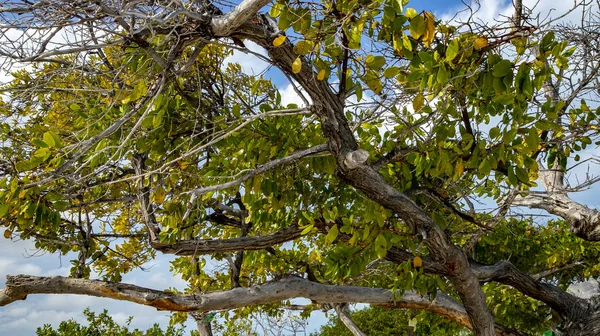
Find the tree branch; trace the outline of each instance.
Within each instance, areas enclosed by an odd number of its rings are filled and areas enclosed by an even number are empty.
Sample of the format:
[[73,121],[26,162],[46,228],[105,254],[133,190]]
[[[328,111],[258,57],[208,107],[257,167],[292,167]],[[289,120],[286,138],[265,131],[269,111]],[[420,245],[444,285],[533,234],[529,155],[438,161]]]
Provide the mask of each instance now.
[[351,318],[349,310],[347,304],[335,304],[334,308],[339,318],[342,322],[350,331],[354,336],[367,336],[354,322]]
[[322,144],[306,149],[297,151],[288,156],[278,159],[269,162],[259,166],[242,176],[232,181],[217,185],[199,188],[186,192],[197,196],[209,192],[223,190],[238,185],[259,174],[261,174],[277,167],[294,161],[310,155],[326,151],[328,148],[328,144]]
[[[43,277],[25,275],[7,276],[6,286],[0,293],[0,306],[5,306],[18,300],[25,300],[29,294],[78,294],[127,301],[153,307],[163,310],[186,312],[200,312],[226,310],[253,305],[279,302],[293,298],[302,297],[318,302],[338,303],[353,302],[387,306],[397,308],[423,309],[448,318],[470,329],[469,320],[465,309],[458,301],[443,293],[438,293],[435,300],[431,300],[412,291],[407,291],[403,295],[394,297],[390,290],[379,288],[328,285],[312,282],[296,276],[289,276],[279,281],[267,283],[259,286],[200,294],[176,294],[123,283],[115,283],[96,280],[66,278],[61,276]],[[497,335],[515,335],[516,333],[500,327]]]
[[263,7],[270,3],[270,0],[244,0],[239,4],[230,12],[222,16],[213,18],[211,22],[211,26],[213,33],[217,36],[228,36],[241,25],[247,21],[253,16]]
[[302,230],[295,226],[285,228],[272,233],[256,236],[234,238],[223,240],[186,240],[177,242],[173,244],[166,244],[155,241],[151,242],[152,247],[161,252],[167,254],[173,254],[181,256],[200,255],[219,253],[253,250],[260,250],[289,241],[300,238]]

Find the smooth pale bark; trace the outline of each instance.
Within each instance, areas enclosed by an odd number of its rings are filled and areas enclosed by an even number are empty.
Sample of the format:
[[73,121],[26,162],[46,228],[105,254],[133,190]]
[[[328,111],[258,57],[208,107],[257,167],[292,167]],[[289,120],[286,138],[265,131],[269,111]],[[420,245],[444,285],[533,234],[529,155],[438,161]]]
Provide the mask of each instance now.
[[272,0],[244,0],[239,4],[230,12],[222,16],[213,18],[211,22],[211,27],[214,34],[218,36],[227,36],[230,34],[241,25],[257,14],[260,9],[270,3]]
[[[162,310],[198,313],[232,309],[259,304],[273,303],[300,297],[311,299],[314,303],[341,303],[352,302],[386,306],[392,308],[424,309],[448,318],[470,329],[471,327],[468,315],[461,303],[439,291],[435,300],[431,300],[412,291],[408,291],[394,298],[392,292],[388,289],[350,286],[325,285],[294,276],[289,276],[277,281],[267,283],[259,286],[212,292],[203,294],[176,294],[123,283],[115,283],[96,280],[67,278],[58,276],[50,277],[42,277],[25,275],[7,276],[6,286],[0,293],[0,307],[19,300],[25,300],[29,294],[76,294],[115,299],[150,306]],[[519,333],[497,325],[497,335],[520,335]]]

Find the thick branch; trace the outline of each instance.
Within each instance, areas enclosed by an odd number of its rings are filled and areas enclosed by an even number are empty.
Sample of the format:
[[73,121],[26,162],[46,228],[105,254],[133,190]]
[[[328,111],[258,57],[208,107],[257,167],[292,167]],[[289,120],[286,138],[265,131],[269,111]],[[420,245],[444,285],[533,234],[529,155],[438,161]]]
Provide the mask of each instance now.
[[556,286],[538,281],[518,269],[511,263],[507,261],[503,261],[491,266],[473,265],[476,273],[481,281],[496,281],[513,287],[524,294],[545,303],[564,317],[571,318],[581,316],[588,308],[586,301],[575,296],[565,292]]
[[[17,300],[24,300],[30,294],[78,294],[127,301],[154,307],[161,310],[188,312],[200,312],[226,310],[260,304],[273,303],[299,297],[307,298],[317,302],[339,303],[350,302],[364,303],[399,308],[424,309],[448,318],[466,327],[470,327],[469,319],[463,307],[459,302],[443,293],[438,293],[435,300],[430,300],[412,291],[393,298],[392,292],[386,289],[350,286],[325,285],[294,276],[259,286],[246,288],[238,288],[226,291],[219,291],[203,294],[175,294],[122,283],[114,283],[96,280],[66,278],[58,276],[52,277],[42,277],[23,275],[7,276],[6,287],[0,293],[0,306],[5,306]],[[514,331],[500,331],[497,335],[515,335]]]
[[600,210],[592,209],[569,198],[566,194],[560,193],[553,193],[548,195],[529,194],[524,197],[516,197],[513,203],[514,205],[525,206],[536,209],[543,209],[550,213],[561,217],[569,223],[572,233],[579,237],[589,241],[600,241]]
[[212,31],[217,36],[228,36],[241,25],[257,14],[260,9],[270,3],[270,0],[244,0],[239,4],[230,12],[225,15],[213,18],[211,22]]

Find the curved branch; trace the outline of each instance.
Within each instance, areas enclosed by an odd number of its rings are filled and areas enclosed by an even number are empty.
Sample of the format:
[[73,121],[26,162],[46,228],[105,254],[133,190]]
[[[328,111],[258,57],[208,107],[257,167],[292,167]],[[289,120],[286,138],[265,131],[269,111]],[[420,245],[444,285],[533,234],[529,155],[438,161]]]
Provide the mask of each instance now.
[[551,192],[546,195],[530,194],[515,198],[513,205],[524,206],[535,209],[540,209],[545,210],[551,214],[561,217],[569,223],[571,230],[576,236],[589,241],[600,241],[600,211],[590,208],[571,199],[564,193],[557,193]]
[[[466,311],[458,301],[443,293],[438,293],[434,301],[411,291],[395,297],[389,289],[348,286],[325,285],[294,276],[290,276],[278,281],[267,283],[259,286],[220,291],[203,294],[176,294],[123,283],[115,283],[96,280],[67,278],[58,276],[50,277],[42,277],[25,275],[7,276],[6,287],[0,293],[0,306],[5,306],[18,300],[25,300],[28,294],[78,294],[127,301],[153,307],[163,310],[186,312],[200,312],[226,310],[253,305],[279,302],[293,298],[304,297],[318,302],[337,303],[353,302],[387,306],[397,308],[423,309],[451,319],[467,328],[471,327]],[[516,335],[517,333],[498,326],[498,335]]]

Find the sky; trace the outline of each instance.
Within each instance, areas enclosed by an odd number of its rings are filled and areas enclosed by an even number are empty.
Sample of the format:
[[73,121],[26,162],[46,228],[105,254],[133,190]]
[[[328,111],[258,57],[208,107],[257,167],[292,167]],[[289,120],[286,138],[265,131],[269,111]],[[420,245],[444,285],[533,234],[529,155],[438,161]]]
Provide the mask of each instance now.
[[[156,322],[166,327],[169,317],[168,313],[159,312],[152,308],[126,302],[84,296],[64,295],[31,295],[24,301],[14,303],[0,309],[0,336],[27,336],[35,334],[35,329],[45,324],[58,325],[62,320],[73,319],[84,323],[83,310],[88,307],[97,312],[107,309],[112,317],[118,322],[123,323],[130,316],[134,316],[131,327],[146,329]],[[40,254],[34,249],[32,241],[11,241],[0,238],[0,288],[4,287],[6,274],[25,274],[45,276],[59,275],[68,276],[70,256],[60,257],[56,255]],[[157,258],[143,266],[148,271],[136,270],[124,276],[123,282],[156,289],[176,288],[183,289],[187,286],[184,281],[171,275],[169,271],[169,263],[174,257],[158,254]],[[416,9],[432,11],[438,17],[447,19],[464,6],[459,0],[430,0],[428,1],[412,1],[408,6]],[[491,22],[501,14],[509,15],[511,11],[511,1],[482,0],[478,16],[482,21]],[[261,73],[267,65],[253,56],[236,51],[229,61],[240,63],[246,72],[252,74]],[[269,74],[280,90],[284,104],[295,103],[300,105],[302,101],[284,77],[270,70]],[[540,0],[537,10],[542,13],[560,13],[573,4],[569,1],[558,1]],[[600,207],[600,198],[594,197],[595,189],[572,196],[576,200],[593,207]],[[327,321],[322,312],[314,312],[309,321],[308,331],[314,331]],[[586,166],[582,166],[571,174],[571,179],[580,178],[585,174]],[[249,42],[245,44],[253,51],[264,54],[258,46]],[[584,157],[597,154],[595,149],[586,151]],[[523,0],[526,6],[530,6],[535,0]],[[574,20],[577,16],[573,14],[565,20]],[[191,331],[192,323],[187,326]],[[552,12],[552,8],[558,9]]]

